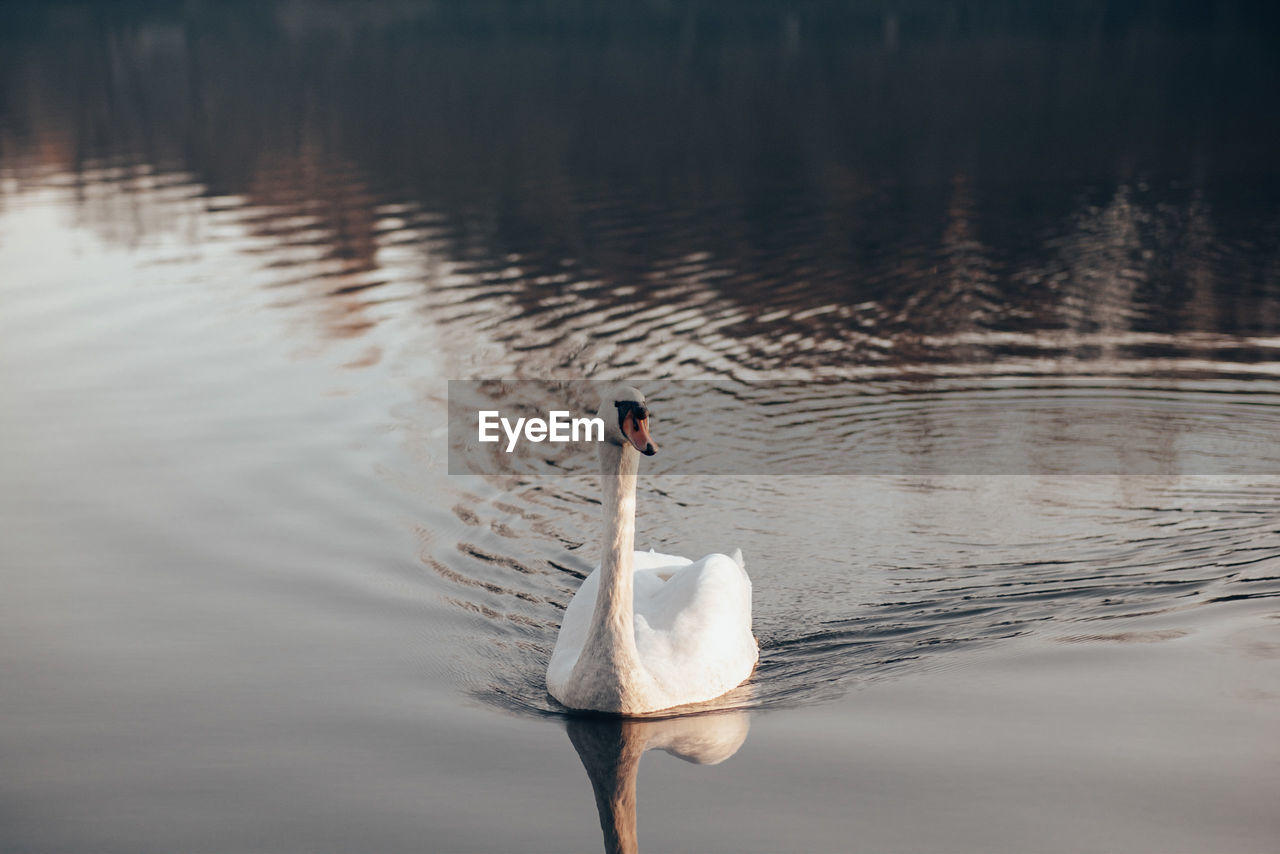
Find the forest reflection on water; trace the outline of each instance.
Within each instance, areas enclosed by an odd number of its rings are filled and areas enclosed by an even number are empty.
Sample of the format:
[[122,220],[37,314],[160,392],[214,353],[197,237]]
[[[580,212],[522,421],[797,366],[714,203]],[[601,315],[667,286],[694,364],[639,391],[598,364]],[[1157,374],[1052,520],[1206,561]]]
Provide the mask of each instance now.
[[[459,350],[455,375],[588,369],[598,361],[620,371],[745,375],[787,367],[821,372],[833,364],[1065,363],[1189,356],[1247,366],[1273,361],[1279,320],[1274,253],[1277,121],[1266,81],[1278,58],[1263,36],[1220,22],[1137,17],[1064,26],[1058,17],[983,15],[964,22],[905,8],[814,3],[780,18],[758,6],[743,16],[718,7],[661,13],[612,7],[575,26],[551,5],[527,21],[407,4],[356,10],[322,3],[136,12],[70,8],[10,30],[0,141],[11,179],[23,183],[49,171],[79,177],[86,215],[127,243],[172,226],[169,215],[145,211],[135,188],[168,193],[242,222],[268,245],[265,262],[294,270],[276,284],[357,308],[399,297],[396,280],[432,273],[427,298],[436,317],[489,345]],[[125,191],[94,207],[92,184],[118,184]],[[364,321],[348,317],[334,332],[357,333]]]
[[[192,3],[49,4],[0,6],[0,357],[3,512],[5,683],[3,841],[20,850],[261,850],[578,850],[599,845],[591,794],[608,844],[676,849],[941,850],[1261,850],[1275,839],[1275,612],[1280,544],[1274,434],[1280,342],[1280,122],[1274,13],[1228,2],[1200,11],[1149,3],[859,2],[646,4]],[[789,451],[725,437],[736,472],[686,478],[650,460],[639,516],[641,546],[690,555],[743,547],[754,582],[761,666],[723,714],[623,724],[565,716],[541,681],[564,605],[595,561],[599,487],[591,477],[447,474],[447,380],[639,378],[658,402],[654,434],[665,451],[713,460],[682,400],[731,405],[800,433],[820,427],[866,457],[857,477],[789,476],[788,460],[832,472],[830,449],[798,441]],[[638,757],[653,747],[714,768],[650,761],[637,788]],[[1081,389],[1106,389],[1084,409],[1059,404]]]

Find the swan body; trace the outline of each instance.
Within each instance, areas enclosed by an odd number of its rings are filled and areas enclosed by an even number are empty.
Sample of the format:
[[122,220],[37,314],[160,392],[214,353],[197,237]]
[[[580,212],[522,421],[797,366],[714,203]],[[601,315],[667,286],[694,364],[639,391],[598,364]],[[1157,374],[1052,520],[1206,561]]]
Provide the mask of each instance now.
[[573,672],[585,652],[591,656],[588,640],[591,617],[596,607],[602,574],[599,567],[586,578],[567,608],[547,674],[549,693],[571,708],[640,713],[713,699],[736,687],[750,675],[758,659],[758,648],[751,631],[751,584],[743,567],[731,557],[714,553],[695,562],[683,557],[640,551],[633,552],[634,635],[636,651],[643,670],[629,709],[609,708],[613,694],[606,680],[596,684],[574,683]]
[[633,549],[636,474],[640,452],[655,451],[647,433],[647,416],[640,393],[627,387],[617,399],[637,403],[645,417],[630,423],[624,415],[617,429],[627,444],[604,442],[601,452],[605,518],[605,551],[601,565],[586,578],[567,608],[547,672],[548,693],[570,708],[630,714],[641,714],[716,698],[748,679],[758,660],[758,647],[751,629],[751,585],[739,550],[732,556],[712,554],[698,560]]

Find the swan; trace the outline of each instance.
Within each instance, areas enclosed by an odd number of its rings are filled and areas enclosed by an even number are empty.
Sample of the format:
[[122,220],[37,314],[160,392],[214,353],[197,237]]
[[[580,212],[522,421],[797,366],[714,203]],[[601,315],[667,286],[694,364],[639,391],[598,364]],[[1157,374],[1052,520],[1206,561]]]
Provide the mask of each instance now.
[[695,562],[683,557],[634,550],[636,483],[640,455],[652,456],[657,450],[648,432],[649,414],[643,393],[631,386],[619,386],[604,394],[599,414],[605,424],[604,439],[599,444],[604,520],[602,564],[586,578],[567,607],[546,673],[549,694],[568,708],[637,715],[717,698],[749,678],[758,660],[758,646],[751,629],[751,586],[741,555],[711,554]]

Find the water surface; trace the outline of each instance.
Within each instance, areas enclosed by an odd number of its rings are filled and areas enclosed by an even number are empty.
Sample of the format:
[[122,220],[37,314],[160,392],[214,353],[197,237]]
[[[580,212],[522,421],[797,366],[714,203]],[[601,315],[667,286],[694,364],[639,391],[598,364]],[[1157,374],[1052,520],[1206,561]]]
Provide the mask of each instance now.
[[[1280,789],[1280,470],[1269,437],[1280,413],[1280,188],[1274,24],[1243,3],[1199,14],[1137,4],[1066,4],[1060,16],[992,2],[936,9],[929,4],[684,5],[568,10],[558,5],[59,5],[0,11],[0,510],[5,596],[0,597],[0,839],[17,851],[565,851],[639,842],[644,850],[1272,851],[1280,832],[1273,806]],[[690,556],[742,547],[754,584],[760,668],[711,715],[627,724],[569,716],[546,694],[542,677],[563,608],[597,559],[598,486],[589,475],[449,475],[447,380],[626,378],[654,389],[657,441],[694,446],[699,430],[669,395],[690,387],[864,455],[840,477],[786,472],[822,458],[743,442],[732,474],[692,476],[654,466],[640,488],[639,544]],[[1060,401],[1084,393],[1095,419]]]

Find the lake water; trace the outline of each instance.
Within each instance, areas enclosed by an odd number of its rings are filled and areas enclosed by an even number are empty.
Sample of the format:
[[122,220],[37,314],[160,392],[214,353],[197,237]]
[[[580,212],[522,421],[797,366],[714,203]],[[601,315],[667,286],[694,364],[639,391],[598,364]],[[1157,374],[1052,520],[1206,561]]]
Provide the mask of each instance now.
[[[1274,15],[1240,2],[1197,12],[1148,4],[1067,2],[1039,12],[993,3],[496,4],[47,4],[0,9],[0,809],[0,849],[17,852],[590,851],[676,851],[1271,852],[1280,838],[1280,327],[1280,56]],[[546,694],[543,675],[564,606],[598,557],[598,483],[582,474],[450,474],[449,380],[631,379],[651,391],[660,453],[639,486],[638,545],[692,556],[742,547],[753,582],[761,663],[750,681],[703,714],[629,723],[567,714]],[[770,423],[786,441],[752,440],[734,419],[706,438],[696,412],[723,404]],[[694,475],[665,459],[692,459],[723,473]],[[514,384],[477,384],[497,401]]]

